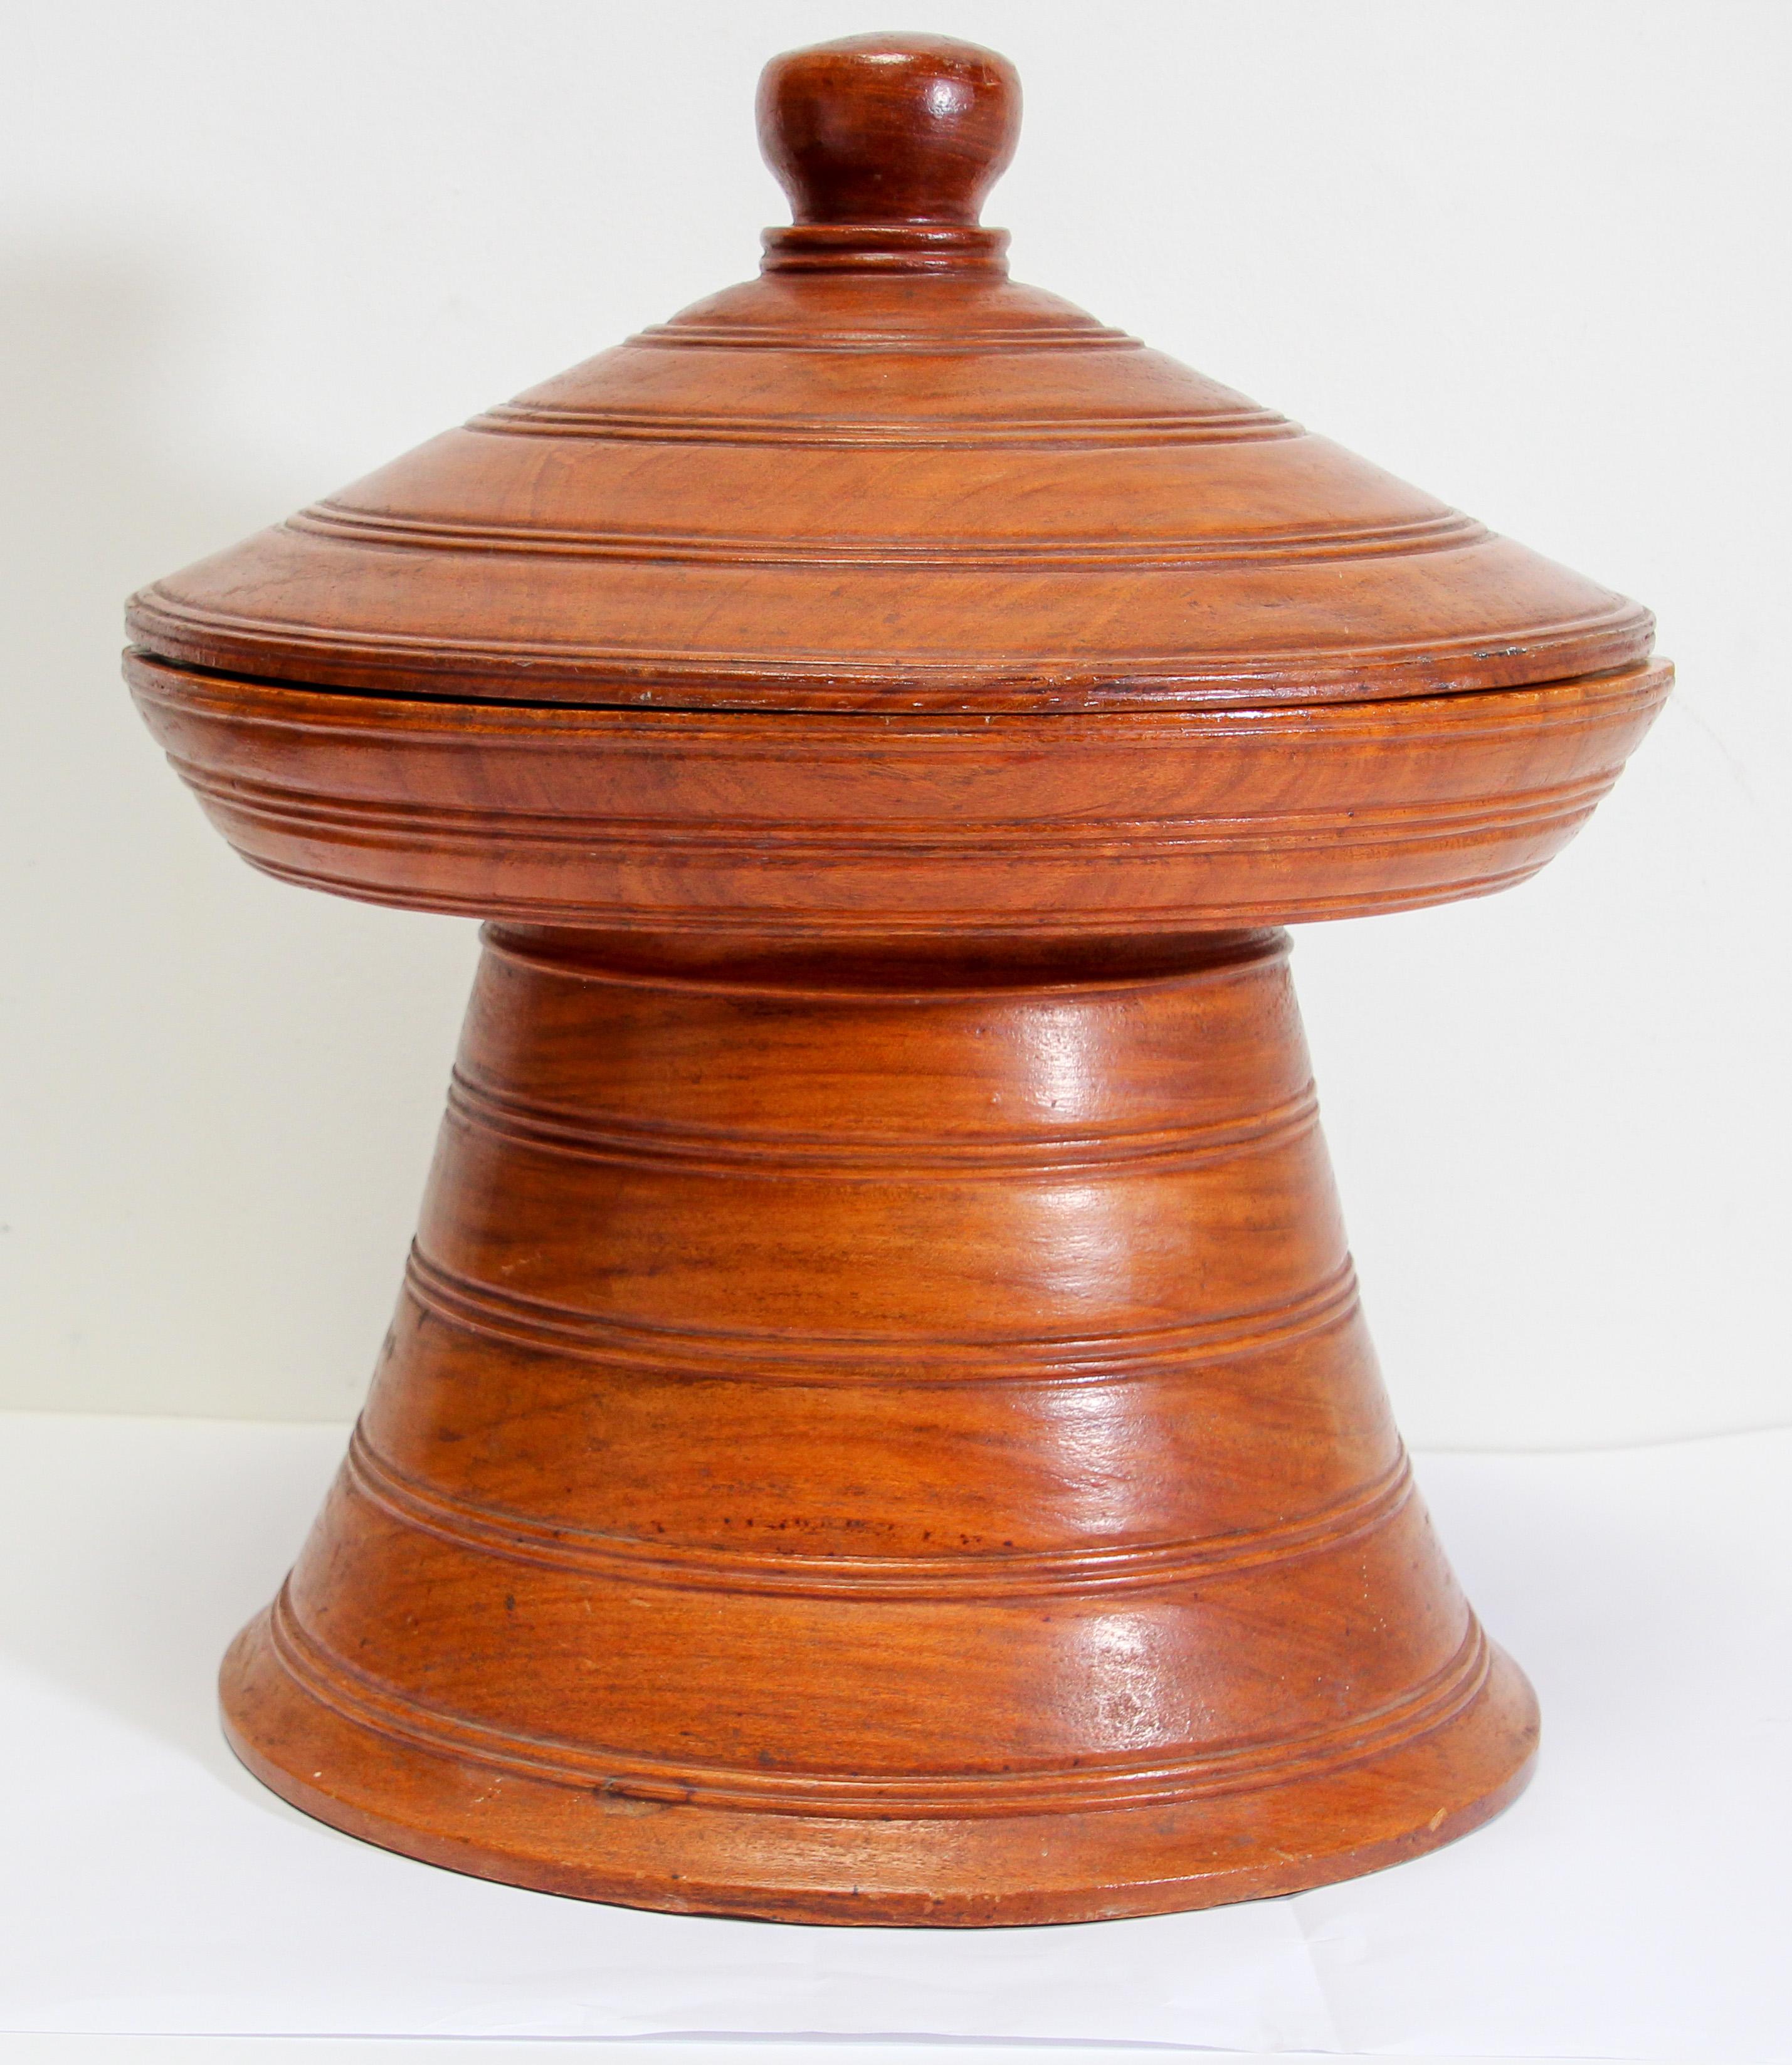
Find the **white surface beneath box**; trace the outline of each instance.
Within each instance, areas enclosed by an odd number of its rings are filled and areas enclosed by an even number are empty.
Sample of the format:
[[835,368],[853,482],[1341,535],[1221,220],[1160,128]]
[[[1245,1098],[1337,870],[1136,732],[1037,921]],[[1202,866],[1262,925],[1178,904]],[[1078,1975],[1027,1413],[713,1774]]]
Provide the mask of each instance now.
[[1544,1756],[1533,1787],[1504,1817],[1452,1849],[1352,1883],[1289,1898],[1143,1921],[989,1932],[824,1929],[655,1914],[571,1901],[459,1877],[354,1842],[289,1810],[233,1763],[216,1728],[212,1676],[226,1641],[278,1584],[342,1450],[341,1428],[23,1416],[0,1418],[0,1740],[8,1780],[0,1822],[0,2032],[283,2037],[597,2038],[769,2036],[1177,2045],[1256,2054],[1760,2061],[1792,2059],[1792,1902],[1786,1887],[1792,1781],[1792,1430],[1613,1453],[1422,1458],[1419,1474],[1446,1546],[1487,1623],[1532,1675],[1544,1706]]

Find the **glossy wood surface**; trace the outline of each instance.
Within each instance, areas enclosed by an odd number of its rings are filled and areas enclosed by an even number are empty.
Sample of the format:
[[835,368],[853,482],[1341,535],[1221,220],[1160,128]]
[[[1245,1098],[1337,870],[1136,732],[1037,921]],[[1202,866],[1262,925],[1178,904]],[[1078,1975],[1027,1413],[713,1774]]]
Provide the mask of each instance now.
[[[943,38],[868,34],[785,54],[765,67],[758,95],[758,127],[763,152],[790,197],[795,224],[803,228],[929,230],[976,228],[985,194],[1012,159],[1019,131],[1020,87],[1013,67],[996,53]],[[778,239],[776,250],[838,249],[831,239]],[[963,247],[949,243],[928,253],[924,241],[908,257],[964,257]]]
[[678,709],[1036,713],[1374,699],[1531,685],[1637,664],[1651,647],[1648,613],[1053,296],[1006,279],[1003,234],[975,223],[975,200],[1012,148],[1018,107],[1010,67],[992,54],[930,38],[870,38],[775,59],[761,94],[762,133],[799,219],[767,234],[765,271],[426,445],[257,537],[152,586],[131,606],[132,636],[172,661],[241,675],[388,693]]
[[1207,713],[969,720],[762,715],[744,725],[722,716],[420,704],[224,682],[136,656],[127,669],[146,719],[220,830],[253,863],[282,878],[380,902],[528,920],[554,917],[598,929],[726,939],[908,942],[939,952],[949,940],[1138,939],[1405,908],[1498,890],[1534,872],[1577,830],[1665,697],[1670,671],[1661,663],[1499,695]]
[[1090,1919],[1284,1889],[1361,1870],[1462,1832],[1516,1788],[1535,1739],[1529,1688],[1481,1634],[1435,1546],[1377,1380],[1327,1171],[1279,933],[1216,936],[1173,976],[919,992],[618,973],[573,932],[491,931],[404,1294],[348,1463],[289,1585],[226,1666],[226,1707],[243,1754],[280,1792],[338,1824],[446,1863],[584,1896],[814,1920],[976,1923]]
[[794,53],[767,67],[760,121],[797,220],[767,234],[764,274],[136,599],[127,671],[147,722],[217,828],[253,865],[299,886],[490,921],[446,1121],[396,1318],[342,1473],[287,1586],[226,1659],[226,1726],[245,1762],[308,1812],[435,1863],[587,1898],[806,1921],[983,1926],[1145,1913],[1320,1885],[1452,1841],[1523,1786],[1537,1738],[1530,1688],[1477,1625],[1430,1531],[1373,1364],[1319,1129],[1280,926],[1487,894],[1539,869],[1586,821],[1668,692],[1646,613],[1040,293],[1012,285],[977,203],[1013,147],[1012,69],[974,46],[880,36]]

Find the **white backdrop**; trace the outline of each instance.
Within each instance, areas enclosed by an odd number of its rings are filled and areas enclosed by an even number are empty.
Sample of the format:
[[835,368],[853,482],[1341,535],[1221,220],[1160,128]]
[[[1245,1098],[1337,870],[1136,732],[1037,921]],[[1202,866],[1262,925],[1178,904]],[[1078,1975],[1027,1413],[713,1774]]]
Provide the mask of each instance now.
[[758,228],[784,214],[751,135],[754,78],[774,51],[871,26],[924,26],[995,44],[1021,66],[1029,107],[1020,156],[988,213],[1014,230],[1014,268],[1657,609],[1681,686],[1623,784],[1576,847],[1533,885],[1485,903],[1304,931],[1296,956],[1332,1142],[1386,1370],[1409,1434],[1430,1445],[1545,1446],[1635,1441],[1792,1420],[1786,1329],[1788,721],[1782,656],[1792,531],[1787,507],[1792,5],[1638,0],[1173,0],[1173,4],[941,0],[908,21],[851,0],[14,0],[0,180],[6,882],[2,1404],[107,1411],[334,1418],[354,1409],[389,1313],[475,950],[471,925],[340,903],[254,877],[204,824],[138,726],[115,673],[124,594],[753,268]]

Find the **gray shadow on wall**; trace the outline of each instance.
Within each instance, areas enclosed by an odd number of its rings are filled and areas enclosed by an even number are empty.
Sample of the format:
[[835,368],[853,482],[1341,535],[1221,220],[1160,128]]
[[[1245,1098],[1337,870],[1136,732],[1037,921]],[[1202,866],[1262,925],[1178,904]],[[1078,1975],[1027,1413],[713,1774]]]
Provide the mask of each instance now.
[[[117,1416],[15,1423],[0,1473],[0,1648],[30,1675],[176,1748],[273,1812],[289,1813],[229,1756],[215,1715],[217,1662],[239,1626],[269,1599],[309,1527],[387,1320],[447,1068],[415,1036],[451,1040],[475,938],[464,922],[336,904],[253,875],[206,824],[138,718],[119,673],[124,600],[134,588],[277,519],[321,483],[218,480],[180,431],[180,400],[194,388],[191,283],[114,251],[0,249],[0,904],[10,918],[0,984],[0,1406],[63,1413],[288,1412],[323,1424],[185,1430]],[[305,1308],[322,1304],[341,1319],[306,1329]]]
[[325,483],[220,479],[180,420],[204,395],[204,310],[220,301],[217,280],[111,250],[0,248],[0,890],[11,916],[0,980],[0,1408],[346,1418],[373,1364],[411,1227],[475,937],[463,922],[338,906],[250,874],[205,823],[138,718],[119,674],[125,599],[134,588],[279,519]]
[[[232,540],[279,513],[181,466],[153,429],[168,417],[158,387],[176,341],[178,290],[131,261],[101,252],[0,251],[0,707],[3,899],[21,922],[0,972],[0,1037],[6,1047],[5,1131],[22,1134],[0,1158],[0,1262],[10,1330],[25,1306],[52,1306],[74,1328],[108,1295],[118,1246],[168,1183],[168,1172],[134,1165],[133,1142],[115,1122],[119,1102],[153,1090],[130,1081],[137,995],[114,943],[170,937],[166,872],[144,858],[186,820],[194,843],[211,840],[136,716],[118,673],[125,596],[150,578]],[[252,1432],[170,1482],[123,1501],[83,1494],[82,1443],[116,1462],[135,1448],[152,1471],[162,1450],[135,1422],[70,1420],[47,1432],[67,1471],[11,1487],[6,1529],[14,1544],[1,1642],[11,1660],[203,1761],[215,1775],[261,1794],[234,1764],[216,1725],[214,1679],[221,1647],[298,1546],[334,1429],[306,1430],[304,1461],[280,1467]],[[111,1180],[47,1206],[43,1174],[59,1162]],[[83,1070],[51,1068],[50,1049],[73,1049],[98,1077],[91,1101],[55,1089]],[[16,1437],[20,1454],[34,1455],[46,1439],[43,1423]],[[83,1398],[26,1394],[29,1404],[81,1406]],[[22,1356],[9,1355],[14,1384],[29,1383]],[[82,1239],[82,1203],[91,1205],[91,1235]]]
[[[0,251],[0,887],[10,913],[8,952],[0,960],[0,1407],[157,1410],[165,1400],[130,1396],[135,1365],[152,1367],[180,1287],[171,1282],[162,1307],[145,1302],[131,1273],[160,1273],[164,1249],[196,1247],[198,1227],[180,1227],[182,1169],[166,1152],[168,1114],[186,1088],[168,1057],[183,1043],[169,1010],[192,967],[184,939],[204,918],[205,830],[139,721],[119,675],[124,598],[134,587],[268,520],[251,498],[180,465],[166,406],[181,344],[179,288],[139,261],[111,253],[42,248]],[[196,1020],[207,1008],[201,974],[188,1002]]]
[[118,256],[45,251],[0,253],[0,461],[7,488],[0,506],[0,567],[7,627],[7,700],[23,690],[42,694],[56,677],[89,701],[95,686],[88,664],[97,641],[122,646],[121,605],[132,588],[286,513],[242,491],[232,492],[172,462],[146,426],[166,415],[156,391],[181,319],[179,289],[142,262]]

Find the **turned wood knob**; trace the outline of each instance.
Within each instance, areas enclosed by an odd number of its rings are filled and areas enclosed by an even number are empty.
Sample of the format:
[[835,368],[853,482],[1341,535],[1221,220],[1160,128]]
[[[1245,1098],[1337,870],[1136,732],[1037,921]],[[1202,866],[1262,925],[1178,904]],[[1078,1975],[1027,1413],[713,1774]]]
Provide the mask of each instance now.
[[805,47],[773,59],[762,74],[758,100],[758,131],[764,156],[790,197],[796,224],[977,224],[981,200],[1012,158],[1020,126],[1020,88],[1014,67],[997,54],[972,44],[933,36],[873,34]]

